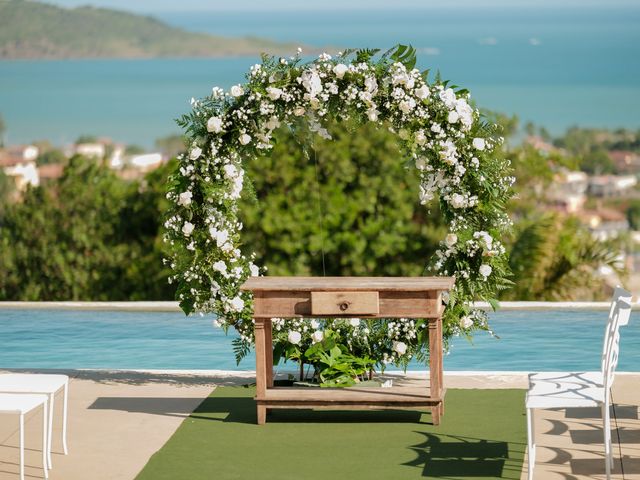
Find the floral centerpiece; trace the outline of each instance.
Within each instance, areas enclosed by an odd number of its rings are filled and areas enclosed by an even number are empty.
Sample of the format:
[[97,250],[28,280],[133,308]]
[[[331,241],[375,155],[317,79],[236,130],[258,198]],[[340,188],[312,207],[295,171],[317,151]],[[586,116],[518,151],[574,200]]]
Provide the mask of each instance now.
[[[469,93],[416,69],[415,49],[401,45],[379,56],[377,50],[342,51],[334,58],[326,53],[306,63],[299,53],[289,59],[264,56],[262,63],[251,66],[246,83],[233,86],[228,92],[216,87],[208,97],[192,101],[192,111],[179,120],[189,140],[189,152],[179,158],[179,169],[171,178],[167,197],[172,203],[165,224],[170,254],[166,260],[173,272],[169,280],[177,283],[177,297],[185,313],[216,313],[216,324],[240,332],[234,344],[238,361],[249,352],[253,341],[252,297],[239,289],[248,276],[264,274],[254,255],[240,252],[242,225],[238,218],[238,202],[244,188],[244,164],[272,149],[274,132],[283,124],[295,129],[302,126],[327,138],[326,121],[376,122],[399,136],[402,152],[411,158],[420,181],[419,197],[424,206],[436,200],[450,229],[429,265],[434,275],[455,275],[457,284],[446,300],[447,305],[443,319],[445,339],[458,334],[471,335],[474,330],[488,329],[486,312],[472,307],[475,300],[486,300],[495,308],[497,293],[510,285],[508,262],[500,237],[512,226],[504,208],[513,191],[509,162],[494,153],[501,141],[497,127],[484,121],[479,111],[471,105]],[[424,361],[428,356],[426,321],[416,320],[379,321],[352,319],[346,320],[274,319],[275,356],[314,364],[320,373],[329,371],[330,352],[340,357],[334,364],[353,367],[346,376],[358,376],[362,371],[391,363],[404,366],[414,357]]]

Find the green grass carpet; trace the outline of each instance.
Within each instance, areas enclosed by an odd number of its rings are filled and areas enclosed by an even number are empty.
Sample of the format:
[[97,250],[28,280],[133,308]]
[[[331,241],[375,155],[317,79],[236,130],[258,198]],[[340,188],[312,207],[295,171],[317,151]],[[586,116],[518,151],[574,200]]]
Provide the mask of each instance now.
[[524,390],[448,390],[446,396],[446,412],[439,427],[432,426],[430,414],[413,411],[339,411],[277,410],[270,414],[267,425],[257,427],[255,405],[253,401],[254,388],[240,387],[221,387],[216,389],[178,429],[161,450],[155,453],[136,480],[260,479],[265,480],[312,479],[387,480],[438,478],[444,479],[485,478],[519,479],[526,445],[526,431],[524,405]]

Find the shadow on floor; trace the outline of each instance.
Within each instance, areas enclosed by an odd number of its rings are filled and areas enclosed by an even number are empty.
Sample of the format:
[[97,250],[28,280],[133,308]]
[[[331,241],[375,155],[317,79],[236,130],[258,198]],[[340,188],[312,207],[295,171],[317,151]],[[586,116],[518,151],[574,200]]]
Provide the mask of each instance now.
[[[594,407],[592,408],[567,408],[565,414],[565,418],[572,419],[602,419],[602,412],[600,407]],[[625,419],[638,420],[638,406],[634,405],[619,405],[617,404],[612,407],[611,413],[612,419],[614,412],[617,419]]]
[[[508,472],[519,476],[521,465],[518,461],[510,462],[509,455],[509,443],[502,441],[496,441],[466,437],[446,435],[438,435],[422,432],[414,432],[426,436],[425,442],[411,447],[416,456],[414,460],[403,465],[423,467],[423,476],[442,478],[478,477],[501,478]],[[525,447],[524,445],[514,446],[522,451]]]
[[135,413],[144,413],[153,415],[174,416],[187,417],[202,402],[202,398],[185,398],[173,397],[169,398],[147,397],[98,397],[88,408],[91,410],[113,410],[130,412]]
[[[591,476],[605,473],[604,454],[602,459],[595,458],[583,459],[574,459],[570,460],[571,472],[575,475]],[[640,474],[640,458],[635,457],[623,456],[622,461],[625,477],[629,475],[635,475]],[[617,466],[621,464],[616,461],[616,468],[611,472],[621,476],[622,470]]]

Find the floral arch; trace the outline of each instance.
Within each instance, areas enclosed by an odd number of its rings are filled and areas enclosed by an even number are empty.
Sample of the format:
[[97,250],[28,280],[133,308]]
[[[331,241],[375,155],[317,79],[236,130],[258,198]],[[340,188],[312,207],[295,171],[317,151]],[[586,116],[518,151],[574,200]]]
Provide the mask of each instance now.
[[[177,121],[185,130],[190,143],[188,154],[181,156],[179,170],[172,176],[167,196],[171,203],[165,226],[170,253],[166,261],[172,270],[170,281],[177,283],[177,296],[184,313],[217,313],[216,323],[226,329],[232,325],[241,335],[234,343],[238,360],[250,350],[253,333],[251,295],[238,289],[248,276],[259,275],[265,271],[255,264],[255,255],[247,257],[239,250],[242,225],[238,219],[238,201],[243,190],[244,164],[272,149],[272,134],[282,124],[294,126],[305,121],[310,130],[324,136],[328,134],[322,123],[328,118],[380,123],[399,136],[402,152],[413,159],[420,182],[419,196],[423,205],[437,198],[449,231],[429,265],[434,275],[456,275],[456,286],[448,298],[444,319],[444,335],[469,334],[476,329],[488,329],[486,312],[473,308],[473,301],[484,300],[495,306],[498,291],[510,285],[507,256],[499,239],[512,226],[504,208],[513,191],[508,161],[494,154],[494,150],[502,141],[495,126],[483,121],[479,112],[469,104],[469,93],[436,79],[429,83],[428,73],[415,69],[415,49],[400,45],[379,56],[377,50],[346,51],[333,58],[326,53],[305,64],[299,54],[288,59],[263,56],[263,63],[252,66],[245,84],[232,86],[228,93],[216,87],[208,97],[192,101],[193,111]],[[289,358],[300,358],[303,347],[321,341],[327,327],[343,339],[343,343],[361,355],[367,355],[383,368],[388,363],[405,364],[414,356],[426,359],[426,331],[422,321],[363,322],[343,320],[275,322],[276,346]]]

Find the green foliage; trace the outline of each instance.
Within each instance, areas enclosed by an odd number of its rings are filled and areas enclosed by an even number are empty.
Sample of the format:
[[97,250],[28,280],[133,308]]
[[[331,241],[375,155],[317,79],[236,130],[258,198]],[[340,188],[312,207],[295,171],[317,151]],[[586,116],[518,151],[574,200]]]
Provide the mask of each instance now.
[[324,339],[308,348],[304,353],[303,359],[314,366],[318,375],[319,382],[322,387],[343,387],[355,385],[359,379],[364,379],[365,375],[374,368],[375,361],[366,356],[362,357],[356,356],[350,352],[339,335],[327,328],[324,332]]
[[331,275],[416,276],[423,274],[425,263],[433,254],[446,230],[437,204],[426,214],[418,199],[419,180],[400,153],[397,136],[372,124],[356,127],[350,124],[333,124],[331,130],[332,140],[315,138],[313,146],[306,149],[300,145],[290,130],[280,130],[272,155],[259,158],[247,165],[248,176],[252,181],[254,196],[244,200],[239,208],[243,225],[243,243],[257,254],[271,275]]
[[130,183],[120,179],[111,171],[95,162],[76,156],[71,159],[61,178],[50,186],[29,189],[24,195],[23,201],[9,205],[0,222],[0,270],[5,272],[0,278],[0,299],[11,300],[134,300],[167,299],[173,294],[172,289],[166,282],[167,273],[161,263],[162,245],[159,233],[159,213],[164,207],[164,188],[167,172],[173,166],[153,172],[141,183]]
[[142,147],[138,145],[133,144],[131,145],[127,145],[125,148],[125,154],[128,155],[137,155],[145,153],[145,149]]
[[597,273],[598,268],[605,266],[622,275],[624,271],[618,256],[618,249],[593,238],[590,233],[574,219],[567,219],[551,213],[519,223],[516,237],[511,250],[510,265],[514,275],[514,288],[503,294],[503,299],[556,301],[571,299],[590,299],[602,290],[604,280]]
[[251,37],[230,38],[190,32],[170,26],[149,16],[141,16],[114,10],[84,6],[72,9],[68,9],[34,1],[18,0],[1,0],[0,5],[0,58],[53,58],[124,57],[128,58],[145,57],[167,57],[239,55],[257,55],[262,52],[281,53],[295,51],[297,45],[280,43]]
[[56,149],[49,149],[41,153],[40,153],[37,159],[37,165],[56,164],[62,164],[66,162],[67,158],[64,153],[60,150]]
[[15,184],[14,180],[5,174],[3,169],[0,167],[0,217],[4,211],[9,203],[10,199],[14,193],[15,189]]
[[184,136],[180,135],[169,135],[164,137],[160,138],[155,141],[155,146],[168,157],[172,158],[176,157],[181,154],[185,153],[186,149],[186,140]]
[[4,137],[6,130],[6,124],[1,114],[0,117],[0,147],[4,147]]
[[629,223],[631,229],[636,231],[640,230],[640,200],[632,200],[626,210],[626,216]]

